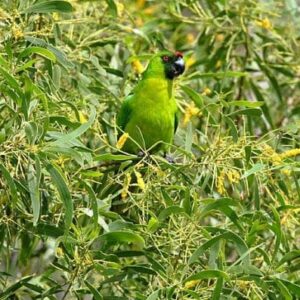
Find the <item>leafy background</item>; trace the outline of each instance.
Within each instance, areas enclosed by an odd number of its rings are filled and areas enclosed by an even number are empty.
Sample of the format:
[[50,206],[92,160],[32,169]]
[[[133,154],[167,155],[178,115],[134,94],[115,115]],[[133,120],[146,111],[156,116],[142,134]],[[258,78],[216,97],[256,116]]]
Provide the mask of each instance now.
[[[297,0],[144,1],[58,1],[2,0],[0,6],[0,210],[0,299],[241,299],[300,299],[299,158],[300,49],[299,44],[300,15]],[[181,114],[181,123],[171,150],[176,163],[171,165],[158,154],[141,160],[116,149],[116,135],[115,116],[123,98],[135,85],[150,55],[163,48],[183,51],[187,67],[185,74],[176,83],[176,95]]]

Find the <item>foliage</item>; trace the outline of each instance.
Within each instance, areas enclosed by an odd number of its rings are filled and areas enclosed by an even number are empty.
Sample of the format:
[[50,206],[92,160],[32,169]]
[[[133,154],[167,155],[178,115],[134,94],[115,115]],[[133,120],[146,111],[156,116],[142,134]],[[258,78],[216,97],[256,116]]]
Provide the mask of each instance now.
[[[0,299],[85,299],[89,295],[96,299],[300,299],[299,164],[299,71],[299,11],[296,0],[143,1],[64,1],[2,0],[0,7],[0,30],[1,34],[0,59],[0,253]],[[171,165],[158,154],[140,159],[117,150],[115,116],[123,98],[134,86],[150,55],[163,47],[184,52],[187,68],[184,76],[176,82],[177,102],[182,113],[180,126],[171,151],[177,163]]]

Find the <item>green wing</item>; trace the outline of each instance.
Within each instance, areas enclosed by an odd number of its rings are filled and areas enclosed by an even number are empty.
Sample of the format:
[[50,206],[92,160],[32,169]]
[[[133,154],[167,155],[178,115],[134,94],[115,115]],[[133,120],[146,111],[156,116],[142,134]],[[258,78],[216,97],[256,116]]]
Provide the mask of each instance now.
[[[125,131],[126,126],[130,118],[132,112],[131,105],[133,95],[132,94],[128,96],[127,96],[123,102],[120,110],[117,116],[117,126],[123,131]],[[123,134],[121,133],[123,132],[119,132],[119,135]]]

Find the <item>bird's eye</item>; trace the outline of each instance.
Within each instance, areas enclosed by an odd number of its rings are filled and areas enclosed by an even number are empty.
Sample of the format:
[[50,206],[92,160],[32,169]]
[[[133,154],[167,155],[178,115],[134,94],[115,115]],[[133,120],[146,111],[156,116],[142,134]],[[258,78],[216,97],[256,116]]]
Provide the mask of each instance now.
[[165,55],[165,56],[162,57],[163,61],[168,62],[169,61],[169,57]]

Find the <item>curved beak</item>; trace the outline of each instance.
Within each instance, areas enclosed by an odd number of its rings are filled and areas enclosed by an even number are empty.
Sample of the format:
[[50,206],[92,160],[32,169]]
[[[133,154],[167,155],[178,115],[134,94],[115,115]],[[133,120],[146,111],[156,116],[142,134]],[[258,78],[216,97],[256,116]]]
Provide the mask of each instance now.
[[185,69],[185,65],[184,61],[182,57],[178,57],[174,63],[173,65],[174,67],[174,75],[177,76],[181,75],[184,71]]

